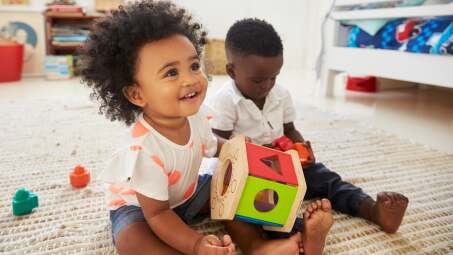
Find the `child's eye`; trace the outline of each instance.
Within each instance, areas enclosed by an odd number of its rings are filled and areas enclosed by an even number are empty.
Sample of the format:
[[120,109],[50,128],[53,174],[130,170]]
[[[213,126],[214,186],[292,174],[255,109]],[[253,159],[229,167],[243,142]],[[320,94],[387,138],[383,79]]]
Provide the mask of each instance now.
[[194,71],[198,71],[201,67],[199,63],[197,61],[195,64],[194,62],[191,66],[191,69]]
[[164,77],[170,77],[177,76],[178,74],[178,73],[177,69],[173,68],[174,69],[171,69],[165,73]]

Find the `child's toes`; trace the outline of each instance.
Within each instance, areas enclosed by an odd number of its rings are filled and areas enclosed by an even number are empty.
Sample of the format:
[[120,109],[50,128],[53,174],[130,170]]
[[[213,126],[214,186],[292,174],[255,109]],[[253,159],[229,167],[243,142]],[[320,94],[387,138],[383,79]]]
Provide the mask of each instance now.
[[308,219],[310,217],[310,213],[306,210],[307,211],[304,211],[303,215],[304,219]]
[[228,235],[224,235],[223,238],[223,245],[226,246],[230,246],[228,245],[232,244],[232,240],[230,236]]
[[321,200],[317,200],[316,203],[318,208],[322,208],[322,204]]
[[313,209],[313,211],[316,211],[318,209],[318,205],[317,202],[313,202],[312,204],[311,202],[311,205]]
[[324,199],[321,200],[322,205],[322,209],[325,211],[330,211],[332,209],[331,204],[329,200],[324,198]]
[[307,210],[309,213],[313,213],[314,211],[312,204],[311,203],[307,206]]

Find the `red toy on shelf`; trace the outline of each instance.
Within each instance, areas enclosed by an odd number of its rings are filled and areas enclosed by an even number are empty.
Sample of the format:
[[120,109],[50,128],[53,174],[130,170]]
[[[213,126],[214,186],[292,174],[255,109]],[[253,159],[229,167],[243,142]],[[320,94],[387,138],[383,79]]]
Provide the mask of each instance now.
[[77,165],[72,172],[71,172],[69,177],[71,185],[75,188],[82,188],[87,186],[90,181],[90,172],[80,165]]
[[350,91],[354,91],[363,92],[373,93],[377,92],[377,81],[376,77],[372,76],[356,77],[352,76],[348,76],[347,78],[346,85],[346,89]]

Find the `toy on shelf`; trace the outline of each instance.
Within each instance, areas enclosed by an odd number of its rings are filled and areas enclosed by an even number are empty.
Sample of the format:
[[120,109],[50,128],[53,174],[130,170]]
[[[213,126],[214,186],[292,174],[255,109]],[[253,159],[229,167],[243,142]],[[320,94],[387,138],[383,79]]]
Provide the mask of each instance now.
[[77,165],[74,169],[70,174],[70,177],[69,177],[71,185],[75,188],[82,188],[86,186],[87,186],[90,181],[90,172],[80,165]]
[[31,213],[34,208],[38,207],[38,199],[37,195],[31,192],[25,188],[20,188],[15,194],[12,204],[13,210],[13,214],[16,216],[20,216],[25,215]]
[[297,151],[303,168],[310,165],[314,163],[314,158],[310,142],[308,141],[305,143],[293,143],[289,138],[285,136],[281,136],[272,142],[272,146],[276,149],[283,151],[287,151],[292,149]]
[[219,163],[211,184],[211,218],[219,220],[229,220],[236,219],[262,225],[264,229],[282,232],[290,232],[294,224],[298,210],[303,200],[306,190],[306,185],[298,155],[296,151],[292,150],[284,152],[246,142],[244,136],[237,136],[224,144],[219,157]]

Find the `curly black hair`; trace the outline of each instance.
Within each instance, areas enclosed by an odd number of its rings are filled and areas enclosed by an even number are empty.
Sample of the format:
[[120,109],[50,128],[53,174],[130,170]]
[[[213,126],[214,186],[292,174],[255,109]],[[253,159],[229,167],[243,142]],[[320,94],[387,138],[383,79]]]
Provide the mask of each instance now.
[[106,16],[96,21],[90,34],[89,39],[81,52],[82,65],[80,71],[83,82],[94,90],[90,98],[95,98],[101,102],[99,109],[100,114],[105,114],[108,119],[122,121],[129,125],[133,123],[142,109],[132,103],[124,96],[123,91],[125,87],[133,85],[135,80],[136,66],[139,51],[145,44],[178,34],[186,37],[191,41],[200,56],[203,48],[206,43],[206,33],[198,22],[193,21],[192,17],[185,9],[178,7],[172,3],[164,1],[143,0],[138,2],[131,3],[111,12]]
[[225,50],[231,52],[242,55],[256,55],[266,57],[274,57],[283,53],[283,49],[282,40],[271,24],[263,20],[255,18],[247,18],[235,22],[228,30],[225,42]]

